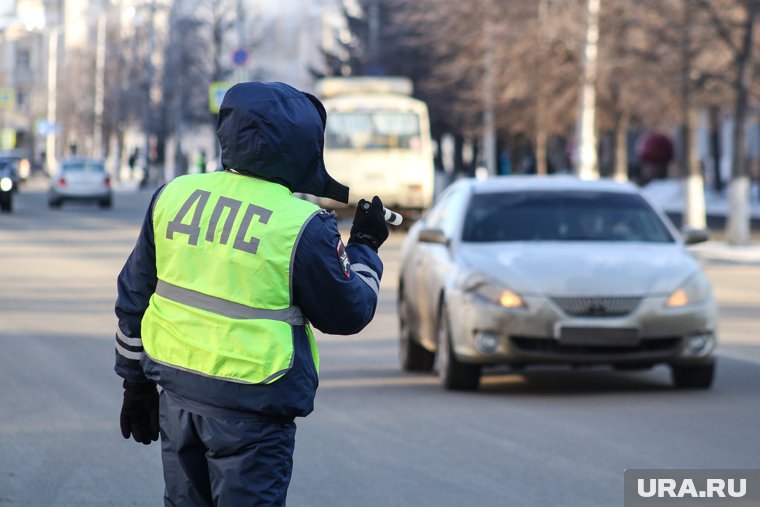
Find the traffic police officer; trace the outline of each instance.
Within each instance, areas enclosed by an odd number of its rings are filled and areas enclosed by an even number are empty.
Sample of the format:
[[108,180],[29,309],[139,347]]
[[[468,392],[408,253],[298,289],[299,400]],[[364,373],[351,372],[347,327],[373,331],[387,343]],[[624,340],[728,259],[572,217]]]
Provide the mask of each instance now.
[[355,334],[371,322],[376,308],[382,264],[376,252],[388,235],[381,202],[376,196],[369,207],[359,206],[346,248],[341,241],[334,215],[292,194],[302,192],[348,202],[348,189],[327,175],[322,156],[326,118],[324,107],[316,98],[281,83],[242,83],[230,88],[222,103],[218,128],[224,171],[179,177],[155,192],[135,247],[118,277],[116,352],[115,372],[123,378],[124,396],[120,422],[123,436],[145,444],[157,440],[160,429],[165,485],[165,505],[184,506],[284,505],[291,473],[295,431],[294,418],[310,414],[318,382],[319,356],[311,326],[331,334]]

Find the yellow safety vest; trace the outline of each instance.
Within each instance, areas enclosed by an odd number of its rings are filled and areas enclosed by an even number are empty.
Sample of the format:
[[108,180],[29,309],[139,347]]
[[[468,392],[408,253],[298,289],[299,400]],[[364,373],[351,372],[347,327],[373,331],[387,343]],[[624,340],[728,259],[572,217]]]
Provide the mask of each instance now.
[[166,186],[154,204],[153,221],[158,283],[142,322],[143,349],[151,359],[169,366],[224,380],[257,384],[274,382],[291,368],[293,359],[293,326],[304,324],[310,343],[317,372],[319,367],[318,352],[312,331],[298,307],[293,306],[292,285],[294,250],[302,229],[311,216],[319,210],[316,205],[296,197],[283,185],[230,172],[181,176]]

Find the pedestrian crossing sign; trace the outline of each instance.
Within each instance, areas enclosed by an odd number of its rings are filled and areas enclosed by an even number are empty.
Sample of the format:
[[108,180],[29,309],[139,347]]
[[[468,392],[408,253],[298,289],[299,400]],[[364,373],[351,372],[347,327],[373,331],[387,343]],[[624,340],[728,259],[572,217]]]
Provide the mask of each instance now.
[[16,134],[16,130],[11,128],[4,128],[0,130],[0,148],[7,150],[16,148],[17,137]]
[[226,81],[217,81],[210,84],[209,89],[209,106],[210,112],[217,114],[219,113],[224,96],[226,93],[235,83]]

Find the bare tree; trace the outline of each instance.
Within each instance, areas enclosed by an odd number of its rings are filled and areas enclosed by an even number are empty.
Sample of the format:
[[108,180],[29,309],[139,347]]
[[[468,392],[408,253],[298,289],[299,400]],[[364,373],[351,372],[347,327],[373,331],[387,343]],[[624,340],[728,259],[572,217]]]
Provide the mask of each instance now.
[[[548,172],[545,156],[548,140],[555,136],[569,140],[574,132],[585,20],[583,0],[557,1],[490,0],[478,2],[456,2],[452,0],[358,0],[363,12],[348,19],[354,37],[328,62],[336,74],[365,72],[369,56],[370,8],[379,8],[379,49],[372,51],[385,73],[409,75],[415,82],[416,95],[429,103],[435,136],[448,131],[465,138],[478,139],[487,103],[483,82],[492,80],[495,124],[500,143],[527,143],[536,154],[537,172]],[[687,187],[686,225],[704,225],[702,168],[695,149],[696,112],[702,108],[715,109],[725,104],[726,92],[731,92],[735,120],[733,174],[735,180],[748,173],[743,158],[743,126],[750,100],[749,78],[756,65],[753,36],[759,0],[604,0],[600,21],[597,127],[613,134],[615,150],[615,173],[621,180],[628,174],[628,130],[635,125],[664,128],[679,127],[678,169]],[[489,36],[485,36],[483,19],[489,19]]]
[[[479,2],[456,2],[449,0],[423,0],[416,2],[404,2],[400,0],[384,0],[379,3],[381,10],[379,64],[388,74],[408,75],[415,81],[416,95],[426,101],[430,107],[434,136],[448,131],[460,138],[479,139],[484,118],[494,117],[494,126],[501,145],[518,140],[537,153],[537,165],[546,173],[548,140],[553,136],[567,136],[572,129],[575,116],[578,62],[578,39],[581,20],[578,2],[559,2],[555,0],[543,0],[538,4],[516,0],[494,0]],[[367,2],[365,0],[365,16],[348,19],[355,37],[343,48],[343,61],[334,54],[330,62],[336,73],[344,73],[347,64],[353,72],[363,72],[368,57],[365,40],[368,36]]]
[[[646,125],[668,127],[677,122],[681,149],[678,168],[684,180],[687,198],[685,202],[684,224],[702,229],[705,225],[704,192],[702,169],[696,154],[695,137],[697,102],[703,100],[712,75],[706,62],[715,52],[711,39],[703,37],[705,18],[697,13],[687,0],[644,0],[634,6],[625,2],[612,3],[610,10],[616,18],[605,22],[611,41],[607,46],[609,58],[604,66],[606,77],[604,89],[609,89],[613,92],[603,110],[616,111],[624,118],[634,118]],[[623,143],[622,134],[618,126],[618,147]],[[623,156],[622,150],[618,157],[618,164]]]
[[731,134],[731,146],[732,150],[731,167],[730,210],[727,225],[726,234],[728,241],[734,244],[745,244],[749,242],[750,223],[749,206],[749,175],[745,152],[745,126],[749,103],[749,84],[751,65],[754,54],[754,46],[753,42],[760,5],[759,0],[697,0],[696,4],[709,18],[715,35],[729,52],[728,69],[730,87],[733,93],[733,126]]
[[209,111],[208,95],[211,82],[226,80],[231,74],[231,68],[226,57],[232,44],[230,40],[236,20],[241,15],[240,3],[233,0],[216,0],[204,1],[196,0],[182,1],[174,0],[169,11],[168,33],[164,53],[162,72],[162,94],[161,119],[159,133],[161,139],[174,139],[174,165],[181,173],[187,170],[187,158],[182,142],[183,133],[195,126],[215,124],[216,116]]
[[59,98],[58,102],[59,116],[63,125],[63,155],[81,155],[86,152],[87,145],[91,140],[94,119],[93,112],[94,83],[95,69],[95,56],[92,48],[84,47],[70,50],[67,54],[58,90]]

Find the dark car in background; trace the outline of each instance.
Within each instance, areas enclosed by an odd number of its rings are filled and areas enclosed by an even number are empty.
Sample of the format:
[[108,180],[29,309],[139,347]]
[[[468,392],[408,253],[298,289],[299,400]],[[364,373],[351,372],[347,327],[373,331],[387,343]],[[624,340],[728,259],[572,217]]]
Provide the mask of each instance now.
[[0,165],[6,165],[10,166],[12,174],[12,178],[14,185],[14,192],[18,191],[21,183],[27,180],[30,175],[30,170],[31,166],[29,160],[16,155],[2,154],[0,157]]
[[0,212],[9,213],[12,211],[13,203],[13,194],[17,188],[17,177],[13,165],[1,160],[0,161]]

